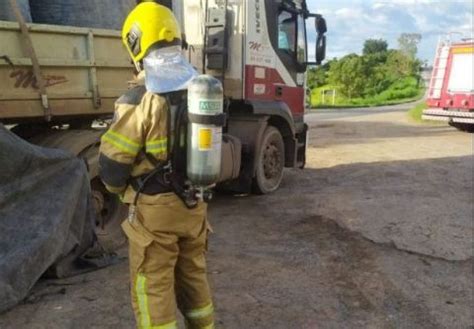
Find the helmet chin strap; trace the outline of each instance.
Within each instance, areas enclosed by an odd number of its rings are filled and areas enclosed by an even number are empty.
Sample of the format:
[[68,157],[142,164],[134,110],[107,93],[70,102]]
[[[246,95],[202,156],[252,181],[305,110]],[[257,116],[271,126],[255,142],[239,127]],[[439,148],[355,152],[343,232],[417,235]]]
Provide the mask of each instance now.
[[137,71],[139,73],[143,71],[143,65],[142,61],[137,62],[133,61],[133,65],[134,64]]

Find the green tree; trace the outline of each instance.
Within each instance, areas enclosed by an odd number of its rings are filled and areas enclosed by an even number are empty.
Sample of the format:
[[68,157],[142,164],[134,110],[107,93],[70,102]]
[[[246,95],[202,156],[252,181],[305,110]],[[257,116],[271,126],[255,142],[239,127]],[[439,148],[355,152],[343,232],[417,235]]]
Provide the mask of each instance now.
[[365,68],[366,75],[366,79],[367,83],[364,91],[364,95],[372,96],[386,89],[390,85],[391,81],[387,78],[386,67],[388,52],[384,51],[385,52],[380,52],[368,54],[363,56]]
[[308,71],[307,78],[307,84],[308,88],[312,89],[326,85],[328,83],[327,76],[328,78],[328,73],[331,63],[336,59],[333,59],[328,61],[324,64],[320,66],[310,68]]
[[373,96],[387,89],[393,82],[387,74],[386,62],[379,62],[380,58],[374,58],[371,56],[365,56],[364,59],[365,68],[366,76],[366,84],[364,90],[364,96]]
[[405,34],[400,37],[400,49],[388,49],[387,41],[380,39],[369,39],[365,41],[363,55],[351,54],[339,59],[332,60],[322,66],[310,69],[308,73],[308,86],[312,89],[329,84],[338,89],[339,93],[356,103],[364,100],[373,99],[379,96],[384,99],[393,99],[411,97],[416,90],[413,77],[419,81],[422,62],[416,58],[417,48],[422,36],[414,34]]
[[312,89],[325,85],[327,82],[327,69],[321,66],[317,66],[319,67],[315,67],[308,70],[307,79],[307,84],[308,88]]
[[330,83],[341,87],[341,93],[350,98],[362,96],[364,92],[367,82],[366,66],[363,57],[354,54],[350,54],[336,61],[332,62],[330,68],[328,76]]
[[415,61],[418,50],[418,46],[422,39],[422,38],[421,34],[415,33],[402,33],[398,40],[399,46],[400,51],[411,59]]
[[369,55],[374,54],[383,53],[387,52],[388,48],[388,44],[386,40],[380,39],[367,39],[364,44],[363,51],[363,55]]
[[411,69],[412,62],[410,58],[400,50],[390,50],[387,55],[386,68],[386,72],[390,80],[395,81],[403,77],[411,75],[412,72]]

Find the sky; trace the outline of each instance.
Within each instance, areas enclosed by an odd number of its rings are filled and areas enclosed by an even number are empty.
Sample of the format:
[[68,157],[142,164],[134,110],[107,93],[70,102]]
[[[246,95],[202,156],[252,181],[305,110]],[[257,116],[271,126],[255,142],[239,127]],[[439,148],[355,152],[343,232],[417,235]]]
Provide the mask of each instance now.
[[[398,48],[397,38],[403,33],[420,33],[423,38],[419,46],[418,57],[432,63],[439,37],[449,32],[461,32],[473,38],[473,24],[474,6],[472,0],[357,0],[306,0],[311,12],[323,14],[327,21],[328,27],[327,39],[328,45],[327,58],[341,57],[350,53],[361,53],[364,41],[369,38],[384,39],[388,41],[390,48]],[[309,34],[310,55],[314,53],[314,46],[313,35]],[[308,34],[314,27],[308,24]]]

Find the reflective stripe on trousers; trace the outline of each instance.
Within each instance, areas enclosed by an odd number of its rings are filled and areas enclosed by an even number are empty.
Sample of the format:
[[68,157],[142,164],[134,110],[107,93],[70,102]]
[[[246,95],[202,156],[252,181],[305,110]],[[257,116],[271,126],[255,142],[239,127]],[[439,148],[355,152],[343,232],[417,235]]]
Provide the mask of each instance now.
[[195,309],[191,310],[185,314],[186,318],[191,319],[197,319],[204,318],[208,316],[213,314],[214,310],[213,305],[211,302],[210,304],[202,308]]
[[[210,316],[214,314],[214,308],[212,303],[211,303],[206,306],[201,308],[199,308],[193,309],[187,312],[186,311],[185,318],[189,320],[191,320],[189,321],[203,319]],[[203,329],[214,329],[214,323],[210,323],[212,324],[206,325],[207,326],[200,328]]]
[[137,276],[135,288],[139,306],[140,315],[140,319],[139,328],[142,329],[177,329],[177,325],[176,321],[171,322],[167,324],[159,325],[152,325],[149,310],[148,302],[148,298],[146,290],[146,277],[142,274],[138,274]]

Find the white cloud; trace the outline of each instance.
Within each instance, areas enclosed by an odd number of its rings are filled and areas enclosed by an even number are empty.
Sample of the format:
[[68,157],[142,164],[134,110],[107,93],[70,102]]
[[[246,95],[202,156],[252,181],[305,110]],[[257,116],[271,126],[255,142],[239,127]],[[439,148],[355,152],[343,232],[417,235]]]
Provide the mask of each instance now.
[[361,52],[364,41],[369,38],[382,38],[387,40],[392,48],[397,48],[397,39],[401,33],[421,33],[424,39],[420,45],[419,54],[423,59],[432,60],[438,37],[450,31],[461,31],[470,32],[473,28],[473,3],[469,0],[364,0],[309,0],[308,4],[312,11],[323,13],[328,21],[328,57],[340,56],[353,52]]
[[351,19],[358,16],[364,15],[364,13],[362,9],[360,8],[356,8],[344,7],[339,9],[333,14],[336,16],[343,19]]

